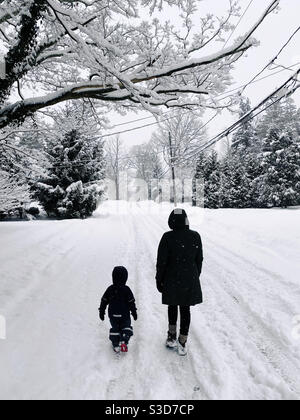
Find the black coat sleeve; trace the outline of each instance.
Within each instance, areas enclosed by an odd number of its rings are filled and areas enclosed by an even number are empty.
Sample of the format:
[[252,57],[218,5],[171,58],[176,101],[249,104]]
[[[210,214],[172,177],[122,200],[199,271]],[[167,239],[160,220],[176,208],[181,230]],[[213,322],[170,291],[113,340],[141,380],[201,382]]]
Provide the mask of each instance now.
[[156,276],[157,288],[160,293],[162,293],[165,274],[168,263],[169,258],[168,243],[167,239],[166,234],[162,237],[159,247],[158,251],[157,266],[157,272]]
[[199,273],[199,277],[200,276],[202,272],[203,260],[203,246],[201,237],[199,234],[198,241],[198,246],[197,244],[198,250],[196,258],[196,262],[198,269]]
[[99,309],[99,315],[100,319],[103,319],[105,316],[106,311],[108,304],[109,306],[110,300],[110,288],[108,288],[103,296],[101,300],[101,303]]

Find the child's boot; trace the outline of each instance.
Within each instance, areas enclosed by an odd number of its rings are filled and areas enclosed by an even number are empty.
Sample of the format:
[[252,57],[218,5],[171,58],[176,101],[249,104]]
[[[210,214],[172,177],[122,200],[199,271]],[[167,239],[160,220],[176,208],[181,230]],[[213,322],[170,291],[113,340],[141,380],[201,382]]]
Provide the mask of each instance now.
[[120,349],[122,353],[127,353],[128,351],[128,344],[124,342],[122,342],[121,345]]
[[113,349],[115,353],[119,354],[121,350],[120,345],[113,345]]

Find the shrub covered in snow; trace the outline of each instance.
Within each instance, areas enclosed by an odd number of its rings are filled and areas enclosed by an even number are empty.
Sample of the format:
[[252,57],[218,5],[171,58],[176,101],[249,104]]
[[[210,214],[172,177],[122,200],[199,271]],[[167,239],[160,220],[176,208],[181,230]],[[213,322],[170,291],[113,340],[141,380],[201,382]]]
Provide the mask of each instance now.
[[32,206],[27,210],[25,211],[30,215],[34,217],[38,217],[40,213],[40,211],[38,207],[34,207]]

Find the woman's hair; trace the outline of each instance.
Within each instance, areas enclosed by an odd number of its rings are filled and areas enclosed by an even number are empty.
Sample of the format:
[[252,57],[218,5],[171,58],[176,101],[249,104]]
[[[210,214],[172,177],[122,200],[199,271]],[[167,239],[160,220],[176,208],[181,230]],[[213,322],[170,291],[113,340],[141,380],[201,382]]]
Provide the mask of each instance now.
[[187,214],[184,209],[177,209],[173,210],[169,218],[169,222],[168,223],[171,230],[189,229],[189,222]]

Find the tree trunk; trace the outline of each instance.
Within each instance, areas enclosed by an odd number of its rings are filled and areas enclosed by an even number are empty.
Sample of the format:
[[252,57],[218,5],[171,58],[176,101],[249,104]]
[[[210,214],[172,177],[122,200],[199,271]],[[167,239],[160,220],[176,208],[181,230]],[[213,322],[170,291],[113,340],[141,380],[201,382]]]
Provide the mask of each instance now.
[[119,201],[120,199],[120,190],[119,177],[117,177],[115,181],[116,187],[116,200]]

